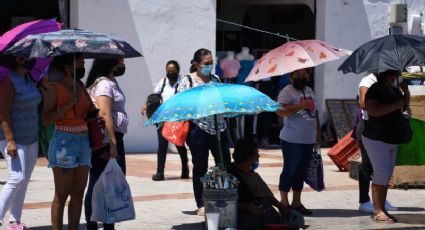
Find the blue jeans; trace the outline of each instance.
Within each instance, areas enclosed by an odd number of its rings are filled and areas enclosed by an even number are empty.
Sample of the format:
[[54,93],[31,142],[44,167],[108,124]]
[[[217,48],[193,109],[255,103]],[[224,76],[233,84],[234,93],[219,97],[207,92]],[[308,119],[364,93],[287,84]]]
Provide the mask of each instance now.
[[[201,129],[196,125],[190,121],[190,130],[186,141],[188,145],[192,155],[193,173],[192,179],[195,198],[198,209],[199,208],[205,206],[202,198],[203,192],[203,185],[201,181],[201,177],[204,177],[208,170],[208,162],[209,152],[210,150],[215,160],[215,164],[219,164],[219,150],[217,144],[217,140],[215,135],[211,135],[207,133]],[[223,153],[224,162],[226,166],[230,163],[230,154],[228,146],[228,142],[226,133],[225,131],[221,133],[221,146]]]
[[52,168],[56,167],[65,168],[75,168],[79,166],[87,166],[91,167],[91,151],[88,133],[71,133],[55,130],[49,146],[48,157],[49,162],[48,167]]
[[304,174],[307,166],[313,154],[314,144],[299,144],[287,142],[282,140],[281,143],[284,161],[284,165],[283,170],[280,176],[279,190],[283,192],[289,192],[292,187],[292,191],[302,191],[304,182]]

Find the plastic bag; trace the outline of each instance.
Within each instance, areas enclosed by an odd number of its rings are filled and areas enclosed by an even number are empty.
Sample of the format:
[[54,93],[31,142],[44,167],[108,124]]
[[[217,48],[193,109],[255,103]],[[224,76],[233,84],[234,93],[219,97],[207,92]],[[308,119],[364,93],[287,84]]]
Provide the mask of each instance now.
[[91,221],[97,221],[109,224],[135,219],[135,210],[129,185],[126,180],[125,176],[115,159],[111,158],[93,188],[92,205],[92,212]]
[[189,132],[189,123],[188,121],[184,121],[182,122],[164,122],[161,133],[162,133],[163,137],[170,142],[178,146],[183,146],[185,143],[187,136]]

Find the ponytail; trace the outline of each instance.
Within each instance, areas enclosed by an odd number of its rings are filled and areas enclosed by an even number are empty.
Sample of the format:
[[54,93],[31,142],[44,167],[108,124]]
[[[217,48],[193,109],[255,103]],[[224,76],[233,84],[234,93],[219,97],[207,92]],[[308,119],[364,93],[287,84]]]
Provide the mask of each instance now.
[[202,49],[199,49],[195,52],[192,60],[191,61],[190,73],[193,73],[197,71],[197,67],[194,64],[194,62],[200,63],[202,61],[202,57],[206,55],[210,55],[212,54],[210,50],[204,48],[200,48]]

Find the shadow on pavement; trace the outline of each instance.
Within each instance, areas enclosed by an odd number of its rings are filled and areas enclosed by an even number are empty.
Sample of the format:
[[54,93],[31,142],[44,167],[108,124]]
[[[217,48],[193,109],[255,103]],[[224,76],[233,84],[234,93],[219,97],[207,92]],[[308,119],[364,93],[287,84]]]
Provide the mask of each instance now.
[[183,224],[174,226],[170,229],[179,230],[198,230],[198,229],[200,230],[205,229],[205,226],[204,222],[200,222],[200,223]]
[[[425,225],[425,214],[393,214],[394,217],[398,219],[398,223],[408,224],[417,225]],[[424,229],[424,227],[421,228]]]
[[191,216],[197,215],[197,210],[193,210],[195,211],[182,211],[183,214],[188,215],[193,215]]
[[425,209],[424,208],[414,207],[398,207],[398,211],[413,212],[425,211]]
[[371,214],[361,212],[357,210],[353,210],[337,209],[312,209],[313,214],[312,216],[308,216],[309,218],[322,217],[355,217],[366,216],[370,216]]
[[[391,230],[394,229],[409,230],[415,230],[419,229],[423,230],[425,228],[423,227],[397,227],[393,228],[389,227],[385,229]],[[366,229],[369,230],[376,230],[373,228],[371,229]]]
[[[45,226],[31,227],[25,229],[29,230],[51,230],[52,228],[52,226],[48,225],[50,226]],[[79,229],[84,229],[86,228],[85,224],[80,224],[79,227]],[[66,230],[68,229],[68,225],[64,225],[64,228],[62,229]]]

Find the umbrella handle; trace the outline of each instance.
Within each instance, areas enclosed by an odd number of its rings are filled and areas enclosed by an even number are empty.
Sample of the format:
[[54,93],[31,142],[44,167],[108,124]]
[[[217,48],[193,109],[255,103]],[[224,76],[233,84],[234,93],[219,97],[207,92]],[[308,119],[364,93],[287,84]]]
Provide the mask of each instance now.
[[218,125],[218,117],[215,113],[214,118],[215,128],[217,141],[217,145],[219,153],[219,167],[222,171],[223,170],[225,169],[224,164],[223,152],[221,146],[221,140],[220,131]]

